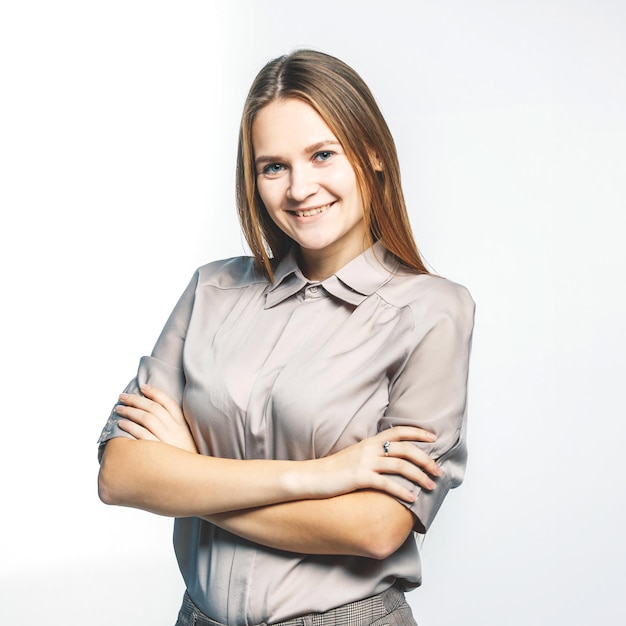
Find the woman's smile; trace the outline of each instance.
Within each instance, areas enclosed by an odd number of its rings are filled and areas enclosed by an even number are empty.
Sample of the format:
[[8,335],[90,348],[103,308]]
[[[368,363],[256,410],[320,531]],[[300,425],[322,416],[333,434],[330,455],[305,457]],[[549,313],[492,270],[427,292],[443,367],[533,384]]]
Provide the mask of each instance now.
[[303,218],[311,217],[317,215],[325,213],[331,207],[333,203],[329,203],[318,208],[299,209],[288,211],[298,217]]

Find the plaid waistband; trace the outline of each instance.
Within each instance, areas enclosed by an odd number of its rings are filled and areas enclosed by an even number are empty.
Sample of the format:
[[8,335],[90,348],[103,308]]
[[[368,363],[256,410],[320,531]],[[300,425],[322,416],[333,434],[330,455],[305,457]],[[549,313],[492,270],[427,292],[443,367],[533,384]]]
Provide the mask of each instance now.
[[[263,623],[256,626],[366,626],[380,619],[398,608],[406,602],[404,593],[395,587],[391,587],[385,591],[372,597],[346,604],[322,613],[311,613],[284,621],[269,624]],[[177,626],[228,626],[212,619],[202,613],[192,602],[186,591]]]

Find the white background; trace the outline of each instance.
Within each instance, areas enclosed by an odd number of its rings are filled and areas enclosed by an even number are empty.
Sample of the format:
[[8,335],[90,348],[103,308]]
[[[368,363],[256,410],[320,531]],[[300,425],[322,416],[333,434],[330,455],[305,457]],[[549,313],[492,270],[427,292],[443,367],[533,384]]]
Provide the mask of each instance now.
[[238,119],[250,81],[266,60],[300,46],[314,47],[341,57],[361,73],[377,97],[397,141],[412,222],[420,248],[434,270],[468,286],[478,304],[470,387],[470,461],[465,485],[447,499],[424,545],[424,585],[409,596],[420,626],[626,624],[623,461],[626,426],[624,403],[626,312],[624,298],[626,182],[626,4],[618,0],[433,1],[210,2],[17,0],[0,4],[0,266],[2,285],[2,436],[0,440],[0,623],[15,626],[34,623],[114,625],[173,624],[183,590],[171,550],[171,520],[99,503],[96,493],[96,439],[116,395],[133,375],[140,356],[150,351],[165,319],[196,266],[207,261],[244,252],[234,210],[234,164]]

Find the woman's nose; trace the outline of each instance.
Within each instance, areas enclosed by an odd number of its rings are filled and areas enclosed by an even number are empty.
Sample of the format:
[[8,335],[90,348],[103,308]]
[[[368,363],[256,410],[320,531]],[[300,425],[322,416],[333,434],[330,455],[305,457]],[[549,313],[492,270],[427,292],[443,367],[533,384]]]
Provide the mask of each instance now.
[[297,202],[301,202],[318,191],[319,185],[315,177],[315,173],[311,169],[304,167],[292,167],[290,174],[289,187],[287,191],[288,198]]

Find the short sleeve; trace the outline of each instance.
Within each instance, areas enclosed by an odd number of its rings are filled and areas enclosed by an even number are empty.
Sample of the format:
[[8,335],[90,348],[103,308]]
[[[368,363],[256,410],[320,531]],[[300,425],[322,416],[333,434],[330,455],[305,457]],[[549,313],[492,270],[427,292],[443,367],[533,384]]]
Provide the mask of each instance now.
[[436,460],[443,471],[442,475],[434,479],[436,486],[432,491],[425,490],[401,477],[394,477],[419,496],[415,503],[404,503],[417,517],[415,531],[426,532],[449,490],[459,485],[463,479],[467,457],[465,434],[466,429],[468,372],[474,319],[474,302],[465,287],[440,279],[436,279],[436,285],[411,305],[414,321],[412,346],[405,361],[390,383],[390,399],[381,428],[402,425],[419,426],[436,434],[437,440],[432,444],[417,444]]
[[[185,378],[183,368],[183,352],[186,335],[192,313],[198,279],[198,272],[196,272],[175,307],[163,329],[156,343],[151,355],[142,357],[140,361],[137,374],[123,390],[127,393],[141,394],[140,385],[147,384],[160,388],[182,405],[182,400],[185,383]],[[119,417],[115,411],[116,402],[98,440],[99,448],[98,456],[101,460],[104,447],[107,441],[116,437],[133,437],[118,427]]]

